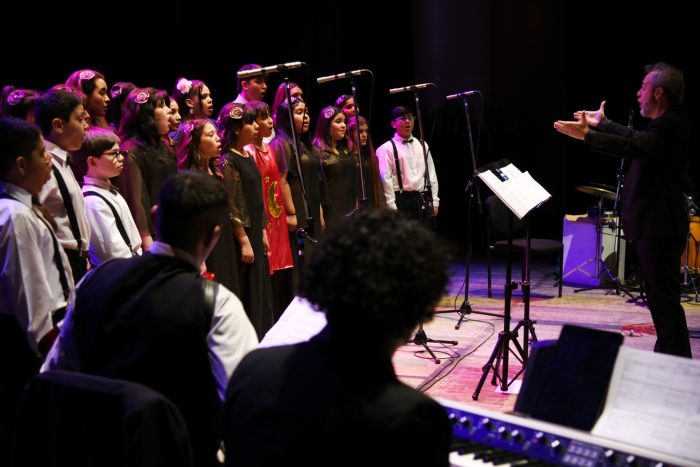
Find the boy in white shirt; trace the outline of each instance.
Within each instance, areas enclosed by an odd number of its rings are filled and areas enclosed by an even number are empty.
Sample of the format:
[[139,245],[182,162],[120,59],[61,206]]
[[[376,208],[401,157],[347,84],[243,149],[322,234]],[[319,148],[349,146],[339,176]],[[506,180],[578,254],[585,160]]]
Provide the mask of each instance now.
[[85,135],[81,149],[74,153],[75,161],[85,174],[82,190],[87,210],[87,215],[91,233],[88,252],[90,262],[94,267],[104,261],[115,258],[127,258],[141,253],[141,238],[125,200],[109,179],[120,175],[123,169],[125,153],[119,150],[119,138],[110,130],[91,126]]

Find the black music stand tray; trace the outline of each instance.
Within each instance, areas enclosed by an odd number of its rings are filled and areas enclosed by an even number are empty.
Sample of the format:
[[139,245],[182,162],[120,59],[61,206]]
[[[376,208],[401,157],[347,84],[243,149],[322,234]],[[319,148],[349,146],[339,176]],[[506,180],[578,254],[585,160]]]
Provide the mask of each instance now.
[[[530,338],[534,343],[537,339],[534,329],[535,321],[531,320],[529,315],[530,297],[530,243],[529,214],[552,196],[527,173],[523,173],[507,160],[503,159],[478,169],[479,176],[510,210],[506,273],[506,282],[504,288],[504,326],[498,337],[497,342],[487,362],[482,368],[483,372],[472,399],[476,401],[490,370],[494,371],[491,382],[494,386],[500,381],[501,390],[505,391],[523,372],[528,359]],[[524,315],[513,330],[510,330],[512,292],[518,285],[512,281],[513,214],[526,221],[526,245],[523,258],[523,278],[522,283]],[[523,366],[510,381],[508,374],[510,352]],[[518,332],[523,327],[523,343],[518,342]],[[511,340],[516,350],[510,349]]]

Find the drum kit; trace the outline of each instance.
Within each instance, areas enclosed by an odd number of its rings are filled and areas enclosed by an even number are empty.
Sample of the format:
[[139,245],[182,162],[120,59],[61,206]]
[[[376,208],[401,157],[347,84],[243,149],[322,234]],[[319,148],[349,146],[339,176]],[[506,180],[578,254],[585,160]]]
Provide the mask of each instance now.
[[[603,248],[602,244],[603,228],[605,226],[616,232],[615,251],[615,255],[619,250],[619,241],[621,233],[619,227],[618,217],[616,211],[604,211],[604,200],[616,201],[617,196],[615,188],[608,185],[593,183],[586,185],[577,186],[576,190],[589,195],[594,196],[598,199],[597,205],[591,207],[588,211],[588,216],[596,220],[596,238],[595,277],[601,277],[602,272],[608,276],[609,281],[619,294],[620,291],[628,292],[622,288],[617,276],[608,266],[603,258]],[[577,289],[573,292],[602,288],[600,287],[585,287],[587,288]]]
[[[680,270],[683,276],[681,285],[685,287],[694,286],[694,276],[700,273],[700,214],[697,207],[693,201],[692,197],[687,197],[687,212],[689,224],[686,246],[680,260]],[[616,193],[615,188],[605,184],[591,183],[587,185],[577,186],[575,190],[598,198],[597,205],[589,208],[589,216],[597,219],[597,229],[601,229],[603,225],[607,225],[614,229],[618,227],[618,219],[616,211],[603,211],[603,200],[616,201]],[[616,279],[600,257],[598,264],[602,266],[612,279]],[[601,251],[599,244],[596,251]],[[617,236],[621,235],[619,228]],[[598,266],[595,274],[599,273]]]

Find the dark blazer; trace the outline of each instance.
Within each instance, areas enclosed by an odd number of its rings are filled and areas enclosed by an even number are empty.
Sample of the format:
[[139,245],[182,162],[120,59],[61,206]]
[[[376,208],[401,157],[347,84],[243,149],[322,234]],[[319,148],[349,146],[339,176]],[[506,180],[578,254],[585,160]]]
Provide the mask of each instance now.
[[328,465],[343,466],[358,465],[447,466],[451,429],[445,411],[438,403],[398,381],[389,358],[381,351],[372,351],[360,337],[354,344],[336,344],[328,327],[309,341],[294,345],[255,350],[246,356],[236,369],[229,383],[224,411],[224,436],[226,448],[226,466]]
[[598,125],[597,129],[591,129],[584,139],[594,150],[613,156],[630,160],[625,178],[622,196],[622,224],[626,237],[631,240],[652,240],[684,237],[688,229],[688,222],[685,199],[683,194],[691,190],[686,184],[688,169],[688,157],[690,138],[690,122],[686,112],[679,107],[672,107],[659,117],[651,121],[643,131],[638,131],[605,119]]

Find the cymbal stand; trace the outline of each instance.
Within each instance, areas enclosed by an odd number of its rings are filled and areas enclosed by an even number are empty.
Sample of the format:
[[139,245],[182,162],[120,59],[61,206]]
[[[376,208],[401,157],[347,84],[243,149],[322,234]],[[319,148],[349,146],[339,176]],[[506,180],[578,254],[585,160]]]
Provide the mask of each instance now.
[[[683,273],[683,279],[681,283],[681,287],[684,288],[692,287],[695,293],[694,302],[700,302],[700,296],[695,281],[695,275],[690,272],[689,261],[691,243],[691,239],[694,243],[696,254],[700,246],[700,239],[696,239],[690,229],[687,231],[686,247],[684,253],[684,262],[682,267]],[[688,208],[687,208],[689,224],[692,220],[692,218],[695,213],[695,205],[692,200],[692,197],[688,196],[687,198],[688,204]],[[697,273],[697,269],[695,268],[694,272]],[[690,296],[687,301],[691,301]]]
[[[620,288],[619,281],[615,274],[612,272],[603,259],[602,237],[603,233],[603,197],[601,196],[598,202],[598,216],[595,229],[596,233],[595,252],[595,257],[591,260],[595,262],[595,277],[600,280],[604,272],[607,275],[611,282],[612,286],[604,286],[600,285],[581,288],[574,290],[574,293],[591,290],[606,289],[614,288],[618,295],[622,289]],[[619,226],[614,226],[619,232]],[[625,290],[625,293],[629,294],[630,293]]]

